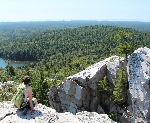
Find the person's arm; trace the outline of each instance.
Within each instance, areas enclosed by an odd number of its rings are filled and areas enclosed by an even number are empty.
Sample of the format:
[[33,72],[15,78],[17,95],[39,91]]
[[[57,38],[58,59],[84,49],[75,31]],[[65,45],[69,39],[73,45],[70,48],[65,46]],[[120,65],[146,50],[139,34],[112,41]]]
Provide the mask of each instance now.
[[32,102],[32,88],[33,87],[29,86],[28,94],[29,98],[30,108],[31,108],[31,112],[35,110],[34,109]]

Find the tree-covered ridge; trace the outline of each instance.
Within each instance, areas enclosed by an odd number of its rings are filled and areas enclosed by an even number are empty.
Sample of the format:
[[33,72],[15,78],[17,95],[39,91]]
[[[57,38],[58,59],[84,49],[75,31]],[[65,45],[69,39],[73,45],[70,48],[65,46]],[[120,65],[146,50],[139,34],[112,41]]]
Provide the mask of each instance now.
[[92,55],[96,55],[96,57],[105,56],[114,53],[114,49],[118,43],[121,41],[119,40],[114,39],[114,37],[118,32],[120,30],[124,30],[124,31],[132,33],[132,37],[127,41],[131,44],[136,44],[137,46],[141,46],[148,45],[149,47],[149,39],[150,33],[139,32],[135,30],[127,28],[123,28],[107,26],[85,26],[87,27],[82,27],[71,29],[70,29],[48,30],[43,32],[35,33],[30,35],[18,37],[14,38],[16,40],[10,39],[4,42],[0,42],[1,45],[0,50],[0,57],[1,57],[12,60],[34,61],[37,61],[41,59],[49,59],[50,56],[61,54],[62,57],[65,57],[66,54],[71,56],[77,56],[77,57],[81,56]]

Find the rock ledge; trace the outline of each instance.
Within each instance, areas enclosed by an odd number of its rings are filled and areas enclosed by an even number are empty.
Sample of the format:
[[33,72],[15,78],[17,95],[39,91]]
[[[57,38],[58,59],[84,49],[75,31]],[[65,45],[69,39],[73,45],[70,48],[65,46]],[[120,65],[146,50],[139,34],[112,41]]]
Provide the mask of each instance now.
[[31,115],[29,111],[27,114],[28,115],[22,115],[22,112],[13,106],[12,102],[10,101],[6,101],[8,102],[0,102],[0,123],[88,123],[116,123],[110,119],[107,114],[99,114],[95,112],[89,112],[85,111],[79,112],[75,115],[71,114],[70,112],[60,113],[56,112],[56,110],[41,104],[38,104],[35,108],[35,112],[32,114]]

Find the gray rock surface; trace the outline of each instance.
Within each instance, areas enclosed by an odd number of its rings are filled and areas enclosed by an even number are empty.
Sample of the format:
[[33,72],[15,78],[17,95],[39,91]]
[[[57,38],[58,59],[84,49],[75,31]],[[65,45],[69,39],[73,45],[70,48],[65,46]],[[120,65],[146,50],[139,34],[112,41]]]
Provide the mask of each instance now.
[[17,108],[13,107],[13,104],[9,101],[5,102],[0,102],[0,123],[116,123],[110,119],[107,115],[108,114],[99,114],[95,112],[86,112],[88,111],[79,112],[75,115],[69,112],[61,113],[55,112],[57,111],[49,107],[47,107],[41,104],[38,104],[35,108],[35,112],[32,114],[28,111],[27,115],[22,115],[22,111],[18,110]]
[[100,103],[100,98],[98,89],[98,85],[99,81],[103,79],[105,75],[106,76],[107,76],[113,88],[115,84],[116,73],[121,67],[125,67],[124,61],[117,56],[112,56],[108,58],[107,58],[104,60],[92,65],[88,67],[84,70],[72,76],[70,76],[63,80],[63,81],[60,85],[56,86],[53,86],[48,93],[48,96],[51,107],[52,107],[58,111],[59,112],[70,112],[74,114],[75,114],[80,111],[85,111],[83,110],[97,112],[103,114],[105,113],[99,103]]
[[[98,88],[98,82],[103,79],[104,75],[106,75],[106,65],[104,61],[102,61],[92,65],[84,70],[72,76],[70,76],[63,80],[62,84],[52,87],[48,93],[48,95],[51,107],[55,109],[59,112],[70,112],[74,114],[75,114],[80,111],[84,111],[84,110],[96,112],[97,110],[100,112],[105,113],[101,107],[100,109],[100,104],[98,107],[99,96],[97,88]],[[101,112],[100,110],[101,108]]]
[[134,51],[134,53],[129,57],[128,64],[128,74],[129,90],[131,97],[131,104],[130,108],[128,108],[132,114],[132,116],[135,120],[135,122],[142,122],[147,123],[149,122],[150,114],[150,49],[145,47],[144,48],[140,48]]

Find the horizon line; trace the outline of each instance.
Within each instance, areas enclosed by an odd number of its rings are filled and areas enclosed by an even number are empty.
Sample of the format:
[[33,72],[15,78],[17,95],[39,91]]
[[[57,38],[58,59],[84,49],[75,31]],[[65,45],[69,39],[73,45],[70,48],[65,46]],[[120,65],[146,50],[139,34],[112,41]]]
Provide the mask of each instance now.
[[113,22],[150,22],[150,21],[146,21],[136,20],[96,20],[92,19],[94,20],[37,20],[23,21],[0,21],[0,23],[11,22],[53,22],[51,21],[55,22],[53,21],[57,22],[56,21],[58,22],[65,21],[63,22],[67,21],[65,22],[78,21],[94,21],[101,22],[99,21],[103,22],[107,22],[105,21],[110,22],[108,21]]

